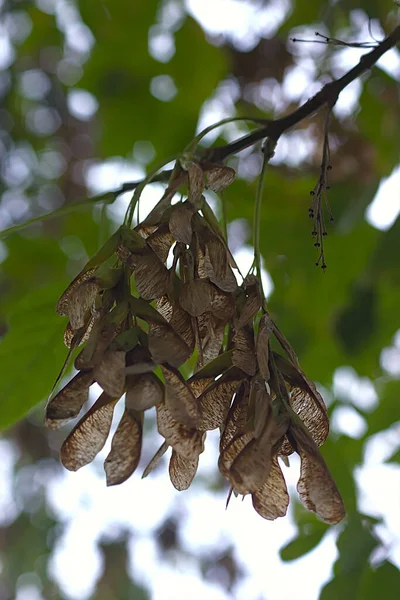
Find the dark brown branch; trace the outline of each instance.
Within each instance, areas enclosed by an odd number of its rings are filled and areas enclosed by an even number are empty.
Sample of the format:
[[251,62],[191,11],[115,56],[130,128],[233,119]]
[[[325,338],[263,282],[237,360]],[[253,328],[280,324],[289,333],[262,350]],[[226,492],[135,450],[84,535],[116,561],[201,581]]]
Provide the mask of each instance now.
[[324,106],[333,107],[341,91],[366,71],[373,67],[380,57],[400,41],[400,24],[389,36],[370,52],[362,56],[358,64],[340,78],[325,85],[318,93],[289,115],[275,120],[266,121],[265,126],[231,143],[224,146],[212,148],[205,154],[208,161],[219,162],[267,137],[277,140],[284,133],[306,118],[316,113]]

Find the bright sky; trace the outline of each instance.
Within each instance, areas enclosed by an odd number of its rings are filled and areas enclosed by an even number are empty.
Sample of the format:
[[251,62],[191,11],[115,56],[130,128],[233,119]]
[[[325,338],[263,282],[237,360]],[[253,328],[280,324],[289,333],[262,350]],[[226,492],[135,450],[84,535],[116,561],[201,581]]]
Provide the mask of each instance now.
[[[212,549],[234,544],[236,555],[248,574],[235,593],[236,600],[317,600],[321,586],[330,578],[336,554],[335,537],[337,530],[333,528],[316,549],[298,561],[283,564],[279,557],[279,549],[296,534],[291,516],[274,522],[265,521],[255,513],[248,498],[244,502],[234,498],[225,511],[225,495],[207,491],[196,480],[188,492],[176,492],[168,480],[167,465],[143,481],[137,473],[126,484],[106,489],[102,463],[109,450],[110,441],[94,463],[76,473],[64,472],[48,486],[48,501],[57,516],[65,525],[65,532],[52,560],[51,572],[70,600],[85,600],[93,591],[94,585],[102,570],[100,553],[96,550],[96,541],[104,534],[111,538],[125,528],[135,532],[129,550],[130,569],[142,581],[150,586],[153,600],[229,600],[221,588],[203,581],[197,566],[189,561],[170,564],[160,560],[152,535],[164,518],[178,507],[183,524],[181,544],[197,553],[206,555]],[[391,454],[400,433],[399,429],[377,435],[368,445],[365,465],[358,471],[357,478],[361,492],[361,509],[377,516],[384,515],[387,527],[381,532],[387,542],[389,555],[400,567],[400,522],[398,518],[398,499],[400,495],[400,470],[381,463]],[[272,35],[288,11],[288,1],[276,0],[263,7],[236,0],[186,0],[187,9],[209,33],[224,33],[245,50],[257,44],[260,35]],[[371,382],[345,368],[335,374],[334,387],[337,394],[348,397],[349,404],[333,414],[333,430],[359,437],[366,424],[352,406],[363,399],[363,409],[373,409],[377,395]],[[400,167],[381,184],[375,199],[366,212],[367,221],[379,229],[388,229],[400,211]],[[127,180],[136,180],[144,175],[143,166],[115,157],[94,167],[88,173],[88,181],[94,192],[115,188]],[[297,90],[293,100],[306,99],[315,85],[313,64],[305,49],[285,86],[287,90]],[[11,520],[15,506],[7,492],[11,489],[11,466],[16,457],[9,444],[1,441],[0,481],[1,485],[0,514]],[[232,113],[232,101],[219,90],[202,113],[199,128]],[[217,458],[217,434],[212,432],[200,461],[199,475],[209,478],[215,473]],[[78,117],[87,118],[97,107],[95,100],[82,89],[69,97],[69,105]],[[356,83],[340,97],[337,110],[344,115],[358,102],[360,86]],[[145,189],[140,205],[145,213],[159,200],[162,186],[155,184]],[[381,67],[394,76],[400,76],[399,51],[391,50],[381,61]],[[360,51],[347,49],[342,52],[336,68],[342,71],[359,59]],[[234,253],[240,267],[245,273],[252,261],[252,250],[244,245]],[[299,466],[295,458],[291,467],[283,469],[293,497]],[[124,212],[130,197],[125,195],[108,209],[117,222]],[[153,45],[154,54],[163,45],[173,54],[173,40],[164,33]],[[23,584],[16,600],[42,600],[37,589],[30,596]],[[165,14],[171,23],[179,19],[178,5],[172,2]],[[290,156],[283,141],[275,159],[284,162]],[[146,454],[150,455],[158,447],[153,439],[145,439]],[[264,282],[267,294],[272,292],[273,283],[265,271]],[[307,142],[299,136],[298,146],[308,152]],[[236,223],[235,237],[241,235],[241,223]],[[52,6],[58,3],[43,0],[42,4]]]

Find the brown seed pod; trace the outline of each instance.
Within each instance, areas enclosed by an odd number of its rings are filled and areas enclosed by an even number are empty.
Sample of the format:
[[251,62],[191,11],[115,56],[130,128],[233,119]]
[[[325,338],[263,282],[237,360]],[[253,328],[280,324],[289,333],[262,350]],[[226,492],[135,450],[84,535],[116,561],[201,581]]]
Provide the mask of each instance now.
[[202,168],[196,162],[191,162],[188,171],[189,189],[188,200],[194,207],[196,209],[200,208],[203,190],[204,190],[205,182],[204,174]]
[[252,494],[252,500],[253,506],[257,513],[264,518],[270,520],[285,516],[289,503],[289,497],[285,481],[279,464],[276,456],[273,456],[268,477],[265,482],[257,491]]
[[193,428],[197,427],[200,417],[200,410],[198,402],[192,392],[190,387],[184,379],[178,370],[168,365],[161,366],[165,381],[165,403],[172,417],[179,422]]
[[163,324],[151,323],[149,327],[148,340],[150,353],[155,363],[159,364],[169,362],[173,367],[178,367],[191,357],[192,351],[183,340],[173,329],[168,323]]
[[[80,272],[69,285],[63,293],[59,299],[56,306],[56,312],[60,315],[64,316],[68,314],[72,296],[81,285],[86,282],[91,280],[96,272],[97,268],[92,268]],[[72,328],[77,329],[77,326]]]
[[291,422],[290,429],[290,435],[296,450],[300,456],[301,462],[301,467],[300,478],[297,485],[297,489],[302,504],[309,510],[313,511],[325,522],[331,524],[336,524],[345,518],[345,510],[342,498],[330,473],[315,443],[305,429],[297,424]]
[[112,422],[114,407],[118,399],[112,398],[105,393],[103,393],[91,408],[77,424],[62,445],[60,453],[62,463],[68,470],[75,471],[90,463],[103,447],[107,439]]
[[111,450],[104,463],[107,481],[107,486],[117,485],[127,480],[137,468],[140,459],[142,442],[143,418],[143,413],[126,408],[112,440]]
[[102,389],[111,397],[119,397],[123,394],[125,385],[125,359],[126,353],[119,350],[107,350],[102,359],[96,366],[93,371],[93,376]]
[[225,422],[228,413],[232,398],[245,376],[239,369],[231,368],[216,381],[214,381],[208,385],[198,399],[198,404],[200,409],[201,417],[198,424],[198,429],[207,431],[215,429],[222,426]]
[[188,489],[197,471],[199,461],[199,457],[191,458],[187,458],[173,450],[172,453],[169,464],[169,471],[170,479],[173,485],[178,491],[182,491]]
[[202,164],[204,171],[206,179],[206,184],[208,188],[215,192],[219,192],[224,190],[227,187],[234,181],[236,174],[235,170],[232,168],[224,165]]
[[169,230],[174,239],[178,242],[181,242],[188,245],[191,243],[193,231],[191,223],[195,208],[189,201],[175,206],[169,220]]
[[72,419],[77,417],[88,397],[90,387],[94,380],[92,371],[81,371],[70,380],[67,385],[58,392],[55,397],[51,399],[46,408],[45,425],[52,429],[56,429],[62,426]]
[[179,297],[179,302],[182,308],[192,316],[197,317],[207,311],[211,303],[213,293],[211,285],[206,279],[197,279],[183,283]]
[[163,400],[164,394],[164,387],[162,383],[154,373],[143,373],[145,374],[129,376],[127,381],[126,402],[127,410],[144,411],[154,406]]
[[165,441],[179,453],[188,458],[194,458],[204,451],[204,433],[189,427],[175,420],[164,402],[156,405],[157,417],[157,425],[159,433],[164,437]]
[[233,347],[234,349],[232,359],[233,364],[249,375],[254,376],[257,368],[257,364],[254,341],[254,334],[252,326],[248,325],[240,329],[235,329],[235,332],[233,336]]

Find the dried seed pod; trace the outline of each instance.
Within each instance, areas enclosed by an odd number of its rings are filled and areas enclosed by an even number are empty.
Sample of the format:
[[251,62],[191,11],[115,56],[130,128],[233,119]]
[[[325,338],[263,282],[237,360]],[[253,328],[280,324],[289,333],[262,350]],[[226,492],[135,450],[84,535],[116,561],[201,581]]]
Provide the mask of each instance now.
[[185,310],[176,302],[172,303],[166,295],[157,300],[156,306],[157,310],[170,325],[179,337],[183,340],[190,350],[190,354],[193,352],[195,343],[195,337],[191,318]]
[[258,281],[254,276],[248,276],[245,281],[245,288],[243,291],[241,298],[241,303],[237,325],[239,329],[251,322],[261,307],[262,303],[260,288]]
[[154,406],[163,400],[164,394],[164,388],[162,383],[154,373],[146,373],[145,374],[139,375],[129,376],[127,381],[126,402],[127,410],[144,411]]
[[309,510],[313,511],[325,522],[331,524],[335,524],[341,521],[345,516],[345,510],[342,498],[330,473],[316,445],[304,427],[298,425],[292,422],[290,428],[290,434],[297,451],[301,459],[301,467],[300,478],[297,485],[297,489],[302,504]]
[[201,315],[209,309],[212,297],[212,288],[209,282],[204,279],[197,279],[184,283],[182,286],[181,292],[179,296],[179,302],[182,308],[192,316],[196,317]]
[[92,368],[100,362],[106,350],[110,345],[114,338],[118,336],[121,331],[122,324],[128,313],[129,306],[128,302],[120,302],[107,314],[99,319],[94,326],[87,342],[85,346],[75,360],[75,368],[80,369]]
[[206,179],[206,184],[208,188],[215,192],[219,192],[224,190],[227,187],[234,181],[236,174],[235,170],[233,168],[223,165],[203,164],[202,166],[204,170]]
[[252,495],[252,500],[253,506],[257,513],[265,519],[272,520],[286,515],[287,510],[289,503],[289,497],[285,481],[279,464],[276,455],[272,459],[268,477],[264,484],[255,492]]
[[270,378],[269,361],[269,342],[272,330],[271,329],[269,320],[264,319],[265,315],[263,315],[260,320],[256,343],[256,352],[258,365],[260,373],[264,380],[268,382]]
[[307,428],[315,443],[319,446],[325,442],[329,432],[329,420],[325,403],[322,397],[317,390],[315,384],[305,376],[299,367],[295,367],[283,357],[274,353],[275,364],[288,384],[291,391],[290,396],[290,404],[292,408]]
[[172,453],[169,464],[169,471],[170,479],[173,485],[178,491],[182,491],[188,489],[197,471],[199,461],[199,457],[191,458],[187,458],[173,450]]
[[204,451],[204,433],[189,427],[175,420],[164,402],[156,405],[157,417],[157,425],[159,433],[164,437],[165,441],[179,453],[188,458],[194,458]]
[[173,329],[167,322],[165,325],[151,323],[149,329],[148,337],[149,349],[155,363],[159,364],[169,362],[173,367],[178,367],[191,357],[192,351],[183,340]]
[[231,439],[223,450],[221,450],[218,462],[218,466],[220,471],[224,476],[233,486],[235,489],[235,481],[232,481],[230,470],[235,460],[253,439],[253,434],[250,430],[236,435]]
[[205,183],[203,170],[196,162],[192,162],[188,169],[189,189],[188,200],[194,207],[196,209],[200,208],[202,195],[204,188]]
[[111,450],[104,463],[107,481],[107,486],[120,484],[128,479],[136,469],[139,462],[141,453],[143,422],[143,413],[127,408],[126,408],[112,440]]
[[256,372],[257,366],[254,341],[254,335],[253,328],[249,325],[248,325],[240,329],[235,329],[235,332],[233,336],[233,345],[234,349],[232,359],[233,364],[249,375],[254,376]]
[[209,277],[210,281],[223,291],[228,292],[234,292],[237,288],[237,282],[229,263],[227,252],[224,244],[217,236],[213,236],[207,241],[205,249],[203,267],[204,273],[206,277]]
[[220,452],[222,453],[233,439],[239,434],[244,433],[247,427],[249,402],[249,386],[246,380],[239,387],[228,413],[220,440]]
[[197,346],[199,349],[199,358],[196,366],[196,370],[200,369],[216,358],[219,354],[223,343],[225,327],[225,323],[217,319],[210,313],[205,313],[197,318],[198,332],[198,341]]
[[234,297],[230,294],[223,292],[215,286],[211,284],[211,301],[208,310],[212,314],[214,318],[225,323],[231,320],[235,313],[235,302]]
[[174,242],[174,236],[170,232],[167,224],[162,224],[147,238],[147,242],[162,263],[166,263],[170,249]]
[[271,411],[270,411],[262,433],[258,438],[251,439],[245,447],[235,459],[232,464],[229,471],[229,480],[232,484],[237,492],[244,494],[256,492],[267,480],[271,466],[274,445],[286,434],[288,426],[288,420],[277,420]]
[[272,409],[272,399],[269,393],[267,392],[264,380],[258,376],[255,376],[251,381],[250,393],[248,411],[248,418],[247,423],[249,428],[254,431],[254,436],[256,439],[260,437],[263,431],[268,418]]
[[146,300],[152,300],[161,297],[167,293],[170,279],[168,270],[153,251],[141,255],[137,254],[132,254],[130,258],[125,262],[133,269],[136,287],[140,295]]
[[221,427],[224,423],[228,413],[232,398],[238,388],[244,377],[244,373],[237,369],[231,368],[216,381],[212,382],[203,392],[198,399],[198,404],[200,409],[201,417],[198,424],[198,429],[207,431]]
[[68,314],[70,323],[72,329],[77,330],[86,326],[86,324],[90,318],[90,314],[100,289],[98,284],[92,280],[84,282],[73,290],[69,296]]
[[[96,268],[91,268],[80,272],[69,285],[63,293],[59,299],[56,306],[56,311],[59,315],[64,316],[68,315],[69,310],[71,302],[71,298],[82,285],[86,282],[90,281],[93,277],[96,271]],[[73,329],[78,329],[78,327],[72,325]]]
[[95,324],[98,320],[100,316],[97,310],[95,313],[90,315],[87,322],[83,327],[77,330],[74,330],[69,321],[64,332],[64,338],[63,336],[64,344],[69,348],[74,347],[74,348],[82,344],[88,340],[91,332]]
[[169,220],[169,230],[173,237],[177,242],[181,242],[188,245],[191,243],[193,232],[191,222],[195,209],[193,205],[189,202],[185,202],[175,206]]
[[125,352],[118,350],[107,350],[102,359],[93,371],[93,375],[96,381],[109,396],[114,397],[119,397],[123,394],[125,385]]
[[[125,372],[127,376],[140,376],[147,374],[151,374],[155,369],[156,365],[152,358],[148,348],[139,344],[126,354],[126,367]],[[147,341],[147,337],[145,333],[141,331],[140,337],[143,338]],[[133,377],[132,381],[134,381],[134,377]],[[162,387],[161,381],[160,383]]]
[[92,371],[81,371],[70,380],[67,385],[58,392],[55,397],[51,399],[46,408],[45,425],[52,429],[56,429],[62,426],[72,419],[77,417],[84,404],[88,400],[89,389],[94,380]]
[[118,399],[112,398],[105,393],[103,393],[92,407],[76,425],[62,445],[60,453],[62,463],[68,470],[75,471],[87,464],[89,464],[103,447],[107,439],[112,422],[114,407]]
[[179,371],[167,365],[162,365],[162,370],[165,380],[165,403],[172,417],[179,422],[193,428],[197,427],[200,417],[200,412],[199,405],[189,386],[183,378]]
[[148,464],[144,470],[142,475],[142,479],[148,476],[158,465],[162,457],[166,452],[168,450],[169,446],[167,442],[164,442],[157,451]]

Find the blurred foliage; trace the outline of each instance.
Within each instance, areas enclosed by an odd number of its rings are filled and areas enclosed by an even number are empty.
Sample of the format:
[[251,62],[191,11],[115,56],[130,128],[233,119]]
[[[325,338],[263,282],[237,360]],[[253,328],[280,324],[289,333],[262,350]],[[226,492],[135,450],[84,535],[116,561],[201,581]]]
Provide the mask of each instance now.
[[[38,2],[3,0],[0,4],[1,34],[6,41],[0,61],[0,226],[1,230],[87,197],[89,170],[103,159],[114,157],[121,165],[135,162],[146,168],[182,150],[193,137],[206,101],[225,116],[246,114],[280,116],[297,105],[287,98],[280,107],[274,98],[283,97],[282,86],[301,55],[313,60],[317,79],[335,77],[335,47],[297,47],[287,41],[292,32],[321,30],[351,39],[360,22],[372,18],[372,29],[388,33],[395,24],[395,4],[388,0],[367,0],[361,13],[359,2],[293,1],[282,23],[245,50],[228,35],[210,36],[186,10],[183,2],[127,2],[123,0],[84,2],[60,0]],[[287,157],[268,169],[262,218],[262,255],[274,284],[269,309],[293,345],[308,376],[330,389],[335,369],[347,364],[376,384],[380,402],[372,412],[357,409],[367,425],[366,434],[356,440],[334,432],[322,451],[347,505],[348,517],[337,538],[338,556],[331,581],[323,589],[320,599],[365,600],[398,598],[400,572],[388,559],[375,529],[379,520],[359,514],[354,469],[363,463],[364,449],[371,436],[391,427],[399,418],[399,382],[383,371],[379,358],[400,326],[397,309],[400,303],[400,216],[387,231],[378,231],[364,220],[364,213],[381,183],[398,166],[400,153],[399,82],[377,67],[362,78],[360,96],[351,115],[336,114],[330,131],[334,137],[330,199],[335,218],[326,242],[328,268],[325,275],[314,267],[315,257],[307,211],[310,193],[318,177],[322,131],[319,115],[299,125],[298,136],[314,142],[306,156],[297,160],[298,140],[285,134]],[[62,341],[63,320],[53,312],[59,293],[116,224],[109,211],[101,214],[95,207],[34,225],[0,242],[0,424],[4,428],[14,424],[47,396],[66,354]],[[0,528],[1,598],[14,598],[21,574],[36,572],[45,598],[65,598],[48,573],[49,559],[64,526],[47,513],[44,485],[34,503],[31,496],[20,502],[16,516]],[[20,452],[15,468],[16,482],[27,465],[38,472],[55,464],[57,435],[51,444],[34,413],[4,434]],[[147,598],[150,594],[126,575],[126,538],[112,543],[100,543],[105,568],[93,598]],[[240,174],[225,196],[228,220],[245,219],[251,229],[255,193],[254,166],[258,164],[259,147],[229,161]],[[280,551],[283,560],[292,561],[318,546],[328,528],[296,505],[293,511],[299,534]],[[203,574],[231,590],[243,574],[230,548],[200,561]],[[156,537],[164,557],[172,549],[180,553],[179,521],[165,524]],[[222,144],[248,130],[223,128],[216,143]],[[399,448],[395,448],[389,461],[399,465]],[[341,406],[345,399],[335,398],[331,410]],[[370,562],[377,548],[383,560]],[[268,0],[258,4],[268,10]],[[82,89],[92,94],[82,99]]]

